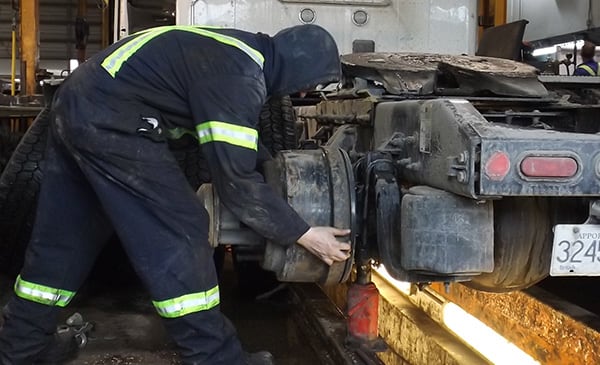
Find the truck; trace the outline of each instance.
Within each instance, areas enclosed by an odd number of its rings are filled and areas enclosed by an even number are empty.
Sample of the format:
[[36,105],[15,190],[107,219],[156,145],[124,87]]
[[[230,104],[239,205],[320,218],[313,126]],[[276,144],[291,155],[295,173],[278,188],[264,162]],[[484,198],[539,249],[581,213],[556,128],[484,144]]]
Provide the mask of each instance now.
[[[177,2],[177,18],[185,24],[198,21],[211,26],[233,26],[268,32],[259,24],[277,27],[311,22],[304,9],[312,9],[314,22],[331,29],[345,55],[341,56],[343,77],[339,85],[323,85],[306,97],[292,96],[267,102],[260,117],[259,135],[273,157],[261,167],[265,179],[310,225],[329,225],[351,229],[353,259],[328,266],[297,245],[287,248],[265,240],[237,220],[220,202],[218,195],[203,177],[196,146],[187,141],[173,141],[173,150],[211,217],[209,240],[214,247],[231,246],[238,264],[259,264],[282,281],[333,284],[346,282],[354,270],[364,274],[373,265],[384,266],[393,278],[414,283],[457,282],[485,291],[502,292],[528,288],[548,276],[600,275],[600,123],[597,118],[599,77],[541,75],[537,69],[518,60],[526,20],[493,29],[474,53],[458,32],[456,43],[444,38],[444,48],[437,43],[444,24],[455,21],[467,30],[476,5],[470,1],[430,1],[417,4],[410,1],[272,1],[193,1]],[[23,214],[11,221],[23,225],[34,204],[24,208],[27,197],[35,196],[35,175],[26,169],[33,164],[37,174],[43,158],[35,150],[41,139],[31,127],[0,177],[0,198],[18,204]],[[370,37],[363,27],[376,21],[376,15],[400,14],[400,7],[427,12],[440,22],[438,31],[424,42],[411,36],[421,31],[400,31],[402,36],[387,39],[388,34]],[[114,30],[124,36],[140,25],[131,19],[120,21]],[[3,253],[22,243],[22,239],[2,239]],[[354,16],[361,9],[367,21],[361,29]],[[393,29],[402,29],[401,18],[391,17]],[[410,18],[417,30],[421,21]],[[506,40],[507,48],[501,47],[497,40]],[[430,53],[442,49],[453,54]],[[48,117],[39,116],[40,126]],[[335,17],[342,13],[346,22]],[[3,263],[15,262],[4,257]]]
[[[598,153],[600,125],[595,116],[599,78],[539,75],[539,70],[522,62],[521,46],[527,23],[526,19],[485,31],[476,52],[468,45],[471,39],[456,31],[440,32],[451,23],[472,35],[477,4],[467,1],[413,3],[404,1],[287,1],[233,2],[178,1],[178,22],[219,26],[235,26],[268,32],[284,26],[316,21],[332,32],[342,52],[343,82],[312,105],[295,106],[302,134],[298,145],[304,149],[278,152],[265,167],[265,178],[310,223],[352,227],[356,267],[381,263],[395,279],[417,283],[460,281],[479,290],[501,292],[528,288],[548,276],[598,275],[600,157]],[[213,217],[213,241],[215,245],[229,240],[266,247],[260,259],[263,267],[276,272],[279,280],[298,281],[343,282],[351,275],[349,263],[325,267],[294,246],[285,253],[275,244],[234,238],[225,226],[242,230],[206,185],[200,193]],[[353,16],[361,11],[372,16],[382,33],[358,25]],[[406,21],[420,12],[429,15],[429,22],[407,25]],[[412,44],[410,34],[428,38]],[[304,17],[307,9],[324,17]],[[421,31],[423,23],[436,31]],[[295,105],[308,103],[295,99]]]

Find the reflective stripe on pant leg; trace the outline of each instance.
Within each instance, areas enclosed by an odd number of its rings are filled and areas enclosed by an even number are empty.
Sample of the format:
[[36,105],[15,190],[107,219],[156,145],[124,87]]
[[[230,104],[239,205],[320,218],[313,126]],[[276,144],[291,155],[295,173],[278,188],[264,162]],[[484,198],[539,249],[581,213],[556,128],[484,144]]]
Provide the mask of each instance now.
[[167,318],[174,318],[181,317],[188,314],[196,312],[209,310],[219,305],[220,301],[219,290],[218,286],[216,286],[208,291],[189,294],[174,298],[161,301],[153,301],[153,303],[160,316]]
[[66,307],[75,295],[75,292],[50,287],[23,280],[19,274],[16,280],[14,287],[15,294],[21,298],[42,304],[51,306]]

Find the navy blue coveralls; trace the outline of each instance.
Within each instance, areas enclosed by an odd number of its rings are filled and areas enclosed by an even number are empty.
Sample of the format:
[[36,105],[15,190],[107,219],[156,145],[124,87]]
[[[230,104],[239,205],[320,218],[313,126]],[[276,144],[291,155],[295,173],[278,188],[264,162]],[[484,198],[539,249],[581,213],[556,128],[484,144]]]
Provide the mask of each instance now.
[[257,123],[260,110],[268,95],[282,95],[336,80],[339,76],[339,59],[335,43],[327,32],[316,26],[299,26],[285,29],[273,37],[236,30],[182,26],[168,26],[143,31],[112,45],[77,68],[60,87],[54,99],[45,168],[36,221],[22,270],[15,284],[15,294],[4,309],[4,325],[0,332],[0,365],[31,364],[55,331],[59,309],[69,303],[86,278],[99,252],[114,228],[135,269],[150,293],[155,307],[179,349],[184,364],[234,365],[243,363],[241,347],[232,326],[219,311],[219,288],[207,236],[208,216],[167,145],[167,139],[190,133],[196,136],[222,202],[244,222],[269,240],[286,245],[292,244],[310,228],[286,202],[274,194],[256,171],[258,137]]
[[574,76],[600,76],[600,73],[599,64],[592,59],[588,61],[577,66],[577,67],[574,72]]

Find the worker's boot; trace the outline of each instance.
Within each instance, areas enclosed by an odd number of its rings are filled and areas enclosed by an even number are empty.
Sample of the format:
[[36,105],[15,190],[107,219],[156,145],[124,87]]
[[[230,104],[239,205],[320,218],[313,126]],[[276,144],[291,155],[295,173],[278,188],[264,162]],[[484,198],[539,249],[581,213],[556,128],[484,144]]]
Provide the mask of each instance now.
[[76,358],[78,354],[80,346],[80,342],[76,337],[72,331],[64,330],[66,331],[58,331],[54,336],[52,340],[48,345],[36,358],[37,360],[32,364],[37,365],[59,365]]
[[275,364],[273,355],[267,351],[262,351],[254,353],[245,353],[244,356],[246,365],[273,365]]

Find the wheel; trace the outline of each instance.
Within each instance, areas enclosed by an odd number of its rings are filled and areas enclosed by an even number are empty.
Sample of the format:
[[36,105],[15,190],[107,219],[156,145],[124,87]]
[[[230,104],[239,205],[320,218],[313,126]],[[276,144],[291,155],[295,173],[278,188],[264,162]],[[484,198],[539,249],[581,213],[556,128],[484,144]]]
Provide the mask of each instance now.
[[23,263],[25,249],[29,240],[34,220],[38,194],[43,173],[43,163],[49,119],[49,108],[44,108],[37,116],[16,147],[0,176],[0,233],[0,272],[13,276],[19,271]]
[[474,289],[491,292],[505,292],[525,289],[537,283],[549,275],[552,245],[552,223],[549,200],[535,197],[528,198],[505,198],[494,202],[494,257],[495,267],[493,272],[482,274],[463,284]]

